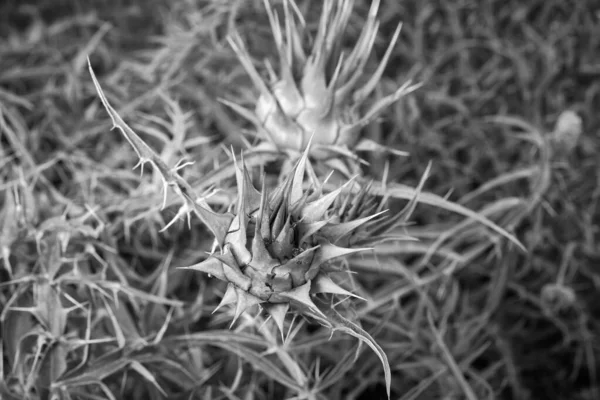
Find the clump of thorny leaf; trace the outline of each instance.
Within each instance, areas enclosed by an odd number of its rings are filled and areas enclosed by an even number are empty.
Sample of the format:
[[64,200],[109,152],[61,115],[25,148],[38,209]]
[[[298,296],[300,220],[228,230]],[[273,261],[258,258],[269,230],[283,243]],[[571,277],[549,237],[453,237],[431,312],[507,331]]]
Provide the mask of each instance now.
[[[90,72],[99,95],[116,128],[120,129],[139,157],[138,167],[150,162],[162,177],[165,202],[167,189],[172,188],[182,199],[184,203],[175,217],[164,229],[168,228],[175,219],[186,216],[189,224],[192,212],[213,232],[217,246],[224,252],[216,263],[222,263],[222,271],[231,268],[231,273],[219,272],[217,266],[201,269],[236,285],[235,289],[227,293],[237,296],[236,319],[246,308],[264,301],[270,301],[271,295],[276,303],[286,301],[282,305],[291,301],[303,306],[302,314],[312,318],[334,331],[338,330],[351,335],[366,343],[378,354],[384,367],[387,395],[390,396],[391,374],[388,360],[381,347],[356,323],[344,317],[332,307],[327,308],[326,313],[313,304],[309,297],[310,280],[317,275],[319,265],[332,259],[358,250],[347,250],[323,243],[323,250],[314,251],[320,246],[300,251],[289,263],[293,268],[295,264],[306,264],[311,268],[301,271],[312,278],[297,277],[293,269],[280,277],[274,277],[274,281],[262,290],[257,288],[258,280],[253,287],[259,292],[245,293],[250,289],[243,278],[250,282],[249,277],[233,278],[237,269],[232,263],[244,253],[243,248],[235,247],[235,254],[228,249],[238,245],[228,239],[242,235],[243,242],[241,246],[245,247],[245,228],[250,210],[252,203],[262,204],[256,218],[256,226],[259,232],[266,230],[276,236],[264,243],[262,238],[254,241],[253,250],[259,249],[263,253],[256,259],[266,260],[275,249],[269,250],[264,246],[281,241],[280,247],[295,250],[279,237],[293,235],[290,224],[291,208],[298,210],[298,202],[305,202],[307,195],[303,195],[304,171],[307,162],[308,150],[293,173],[283,185],[274,191],[281,199],[271,198],[271,206],[281,207],[276,216],[270,217],[264,183],[260,202],[255,190],[249,187],[247,170],[239,170],[238,177],[238,214],[234,228],[234,215],[230,213],[219,214],[213,211],[205,201],[195,195],[192,188],[178,173],[178,168],[169,168],[159,156],[129,127],[109,104],[89,64]],[[303,238],[310,237],[320,231],[331,230],[331,235],[343,237],[347,231],[351,231],[369,220],[371,216],[342,223],[338,227],[310,218],[321,218],[338,195],[340,190],[320,198],[319,194],[299,215],[306,219]],[[320,292],[351,294],[338,286],[325,275],[320,280],[316,279],[315,289],[321,288]],[[287,311],[287,307],[282,310],[282,314],[271,307],[270,311],[283,335],[283,318]],[[281,292],[265,293],[277,279],[283,280],[277,284],[285,287]],[[286,278],[292,286],[297,278],[304,280],[302,286],[295,289],[285,283]],[[277,265],[274,258],[264,266],[271,268]],[[313,257],[322,260],[317,264],[311,265]],[[231,303],[227,296],[221,304]],[[301,221],[293,219],[294,226]],[[280,232],[275,232],[275,226],[279,226]],[[276,205],[282,202],[290,205]],[[271,222],[274,227],[266,227]],[[352,226],[355,221],[361,223]],[[306,246],[299,242],[297,246]],[[260,223],[264,217],[266,222]],[[298,235],[295,240],[302,239]]]
[[[7,399],[41,399],[72,394],[90,385],[98,385],[108,397],[113,398],[111,392],[103,381],[106,377],[132,369],[148,379],[150,383],[156,385],[154,378],[144,365],[152,360],[140,358],[138,353],[148,344],[144,337],[152,337],[150,344],[159,342],[164,334],[164,327],[153,328],[146,333],[138,333],[136,326],[138,318],[130,316],[126,306],[142,303],[153,303],[163,307],[181,307],[181,302],[167,300],[158,294],[141,291],[129,285],[128,278],[118,272],[113,250],[102,244],[106,227],[91,210],[72,210],[59,215],[50,215],[46,212],[44,218],[36,218],[33,212],[39,204],[31,197],[29,203],[18,196],[10,197],[15,200],[4,204],[8,207],[19,205],[12,210],[17,222],[28,228],[19,234],[19,242],[12,245],[15,255],[9,278],[0,283],[0,347],[3,351],[0,372],[0,394]],[[98,355],[107,352],[120,354],[112,364]],[[21,185],[17,191],[26,198],[29,192]],[[28,213],[21,212],[25,203],[30,208]]]
[[119,128],[138,155],[139,161],[134,168],[140,167],[142,174],[145,163],[150,163],[158,172],[163,184],[163,208],[165,208],[169,186],[179,196],[183,203],[176,217],[163,229],[167,229],[171,224],[182,216],[186,216],[189,224],[192,212],[211,230],[215,237],[224,237],[231,220],[228,216],[218,214],[211,210],[205,200],[195,195],[193,188],[182,177],[177,171],[188,164],[185,164],[170,168],[165,163],[156,152],[149,147],[123,120],[108,102],[95,76],[88,59],[89,69],[100,97],[113,122],[114,127]]

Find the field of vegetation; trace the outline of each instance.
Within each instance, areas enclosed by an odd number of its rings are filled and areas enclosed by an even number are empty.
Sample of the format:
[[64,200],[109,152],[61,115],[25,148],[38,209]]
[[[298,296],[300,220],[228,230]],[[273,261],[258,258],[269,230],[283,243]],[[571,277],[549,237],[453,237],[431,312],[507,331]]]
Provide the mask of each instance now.
[[592,0],[454,0],[326,0],[7,0],[0,2],[0,399],[257,399],[543,399],[600,400],[600,4]]

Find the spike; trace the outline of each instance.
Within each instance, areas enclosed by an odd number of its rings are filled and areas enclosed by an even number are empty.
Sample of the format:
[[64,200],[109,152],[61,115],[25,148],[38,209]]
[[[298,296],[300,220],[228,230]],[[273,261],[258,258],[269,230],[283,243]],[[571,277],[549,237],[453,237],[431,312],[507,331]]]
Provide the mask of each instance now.
[[285,200],[279,204],[281,205],[274,211],[274,216],[271,217],[271,238],[274,239],[278,237],[282,231],[286,222],[289,218],[285,204]]
[[237,214],[230,228],[227,239],[227,243],[230,247],[239,265],[247,265],[253,257],[246,247],[247,235],[248,215],[246,211],[246,195],[247,193],[242,172],[238,167],[236,162],[236,176],[239,180],[238,185],[238,201]]
[[260,91],[261,95],[268,99],[272,99],[273,97],[267,85],[260,76],[259,72],[256,69],[253,64],[250,56],[246,49],[244,44],[239,34],[235,33],[230,36],[227,39],[232,48],[256,87]]
[[252,183],[249,171],[246,166],[242,154],[242,164],[244,176],[244,180],[246,188],[247,200],[247,213],[251,214],[257,210],[260,206],[261,200],[261,194],[255,187]]
[[315,198],[321,197],[318,195],[314,196],[314,192],[311,184],[311,189],[310,191],[308,190],[303,193],[301,199],[297,200],[294,206],[290,207],[289,212],[293,214],[294,215],[299,215],[299,211],[309,202],[311,198]]
[[[374,38],[377,32],[376,16],[379,5],[379,0],[371,2],[371,5],[366,22],[363,24],[363,28],[357,42],[351,52],[343,71],[344,80],[356,80],[355,76],[360,74],[363,70],[373,46]],[[353,87],[355,82],[351,83]]]
[[[268,240],[271,240],[268,217],[264,211],[265,207],[267,207],[266,198],[266,194],[261,197],[261,203],[258,214],[256,218],[255,231],[252,241],[252,260],[250,263],[253,268],[260,271],[269,270],[274,266],[279,264],[270,254],[265,244],[265,235]],[[265,184],[263,179],[263,191]]]
[[373,139],[362,138],[354,148],[355,151],[375,152],[382,153],[386,153],[391,154],[397,156],[409,156],[409,153],[405,151],[395,149],[388,146],[385,146],[372,140]]
[[40,307],[22,307],[14,306],[16,307],[11,307],[10,306],[9,311],[14,311],[25,312],[29,313],[33,315],[40,320],[44,321],[44,319],[41,315],[40,311]]
[[205,260],[199,263],[186,267],[179,267],[179,269],[190,269],[200,271],[208,274],[218,279],[223,281],[227,281],[223,268],[222,262],[216,258],[210,257]]
[[[236,175],[236,182],[238,190],[238,195],[243,198],[245,203],[243,207],[245,214],[249,215],[260,207],[260,194],[252,184],[252,182],[244,161],[244,157],[243,152],[240,157],[242,166],[241,169],[238,164],[234,153],[231,149]],[[240,200],[238,198],[238,205]]]
[[312,282],[311,293],[315,294],[320,293],[329,293],[347,296],[355,297],[366,301],[365,299],[343,288],[333,281],[328,275],[324,274],[319,274]]
[[274,85],[273,89],[273,93],[277,99],[285,113],[289,115],[297,115],[303,106],[303,100],[300,92],[295,83],[291,64],[292,60],[287,57],[288,49],[284,43],[277,13],[269,7],[266,8],[275,42],[279,55],[281,80]]
[[223,104],[232,109],[232,110],[243,118],[249,121],[253,125],[257,127],[261,127],[261,122],[254,111],[246,108],[226,99],[219,98],[218,101]]
[[372,248],[362,248],[352,249],[340,247],[334,245],[330,243],[321,245],[319,252],[317,252],[310,268],[306,273],[305,277],[307,280],[311,280],[315,278],[319,271],[320,266],[326,262],[339,257],[345,256],[359,252],[363,251],[372,250]]
[[[300,83],[300,89],[304,96],[306,107],[312,109],[323,109],[328,107],[323,100],[327,99],[327,93],[326,82],[324,70],[325,57],[319,55],[325,52],[319,52],[318,48],[323,46],[317,46],[315,41],[315,45],[313,48],[313,54],[308,58],[307,62],[304,66]],[[318,36],[316,40],[320,40]],[[318,53],[314,54],[316,50]]]
[[350,93],[354,90],[357,83],[362,75],[376,39],[378,27],[378,23],[370,16],[364,25],[364,28],[355,46],[346,59],[346,62],[340,74],[341,76],[340,81],[345,82],[337,89],[335,103],[348,102]]
[[234,284],[229,283],[231,284],[228,284],[225,292],[221,301],[217,307],[213,310],[212,314],[213,314],[223,306],[235,303],[237,300],[237,295]]
[[369,80],[365,85],[354,93],[353,98],[357,104],[362,104],[375,88],[378,82],[379,82],[397,41],[399,37],[402,26],[402,23],[399,23],[391,39],[384,55],[379,65],[375,71],[374,71]]
[[273,267],[280,264],[271,255],[267,249],[265,245],[264,240],[260,235],[255,234],[252,243],[252,259],[249,265],[258,271],[262,271],[269,270]]
[[288,0],[284,1],[284,2],[284,17],[286,25],[286,33],[287,41],[290,46],[288,50],[289,51],[288,55],[292,68],[295,64],[294,56],[298,62],[298,65],[304,65],[306,62],[306,54],[304,53],[304,49],[302,45],[302,37],[306,23],[302,15],[297,8],[297,6],[294,1],[290,2],[295,11],[296,16],[299,17],[301,29],[297,29],[294,16],[290,13],[289,9]]
[[[352,193],[352,195],[346,195],[343,201],[339,206],[338,209],[338,215],[342,216],[347,214],[348,212],[349,207],[351,207],[351,202],[356,201],[353,199],[358,199],[360,196],[360,190],[363,190],[364,186],[362,187],[361,187],[358,194],[354,195],[351,188],[350,193]],[[351,214],[349,218],[352,218]]]
[[218,214],[208,210],[192,201],[193,208],[195,213],[200,219],[209,229],[211,231],[220,247],[223,247],[227,233],[234,217],[231,213]]
[[[344,158],[353,159],[357,159],[356,155],[349,152],[344,152],[343,157],[339,158],[338,157],[329,159],[323,162],[326,167],[341,174],[348,179],[352,177],[353,173],[349,167],[348,163],[345,162]],[[356,160],[361,163],[365,163],[360,159]],[[341,136],[345,135],[345,133],[338,134]],[[331,146],[329,148],[331,151]]]
[[212,232],[220,246],[222,246],[234,216],[230,213],[219,214],[212,211],[206,202],[199,198],[195,195],[192,187],[182,178],[176,174],[174,175],[175,183],[169,183],[169,185],[173,186],[178,195],[184,199],[188,207],[194,210],[195,213],[200,219]]
[[217,259],[223,263],[223,273],[227,280],[233,283],[237,286],[244,289],[244,290],[248,290],[251,285],[251,279],[243,274],[233,253],[230,251],[229,246],[226,246],[224,252],[220,254],[216,253],[211,256]]
[[294,231],[291,224],[291,217],[292,216],[288,215],[287,219],[283,225],[281,230],[278,235],[275,239],[271,244],[271,248],[275,256],[280,259],[290,256],[294,247],[293,243],[294,235]]
[[388,210],[384,210],[384,211],[362,218],[338,224],[333,224],[325,226],[320,230],[320,234],[328,238],[331,242],[335,242],[368,222],[373,219],[381,215]]
[[280,293],[280,296],[295,302],[303,306],[308,308],[315,313],[321,317],[326,319],[326,317],[323,313],[313,302],[310,298],[310,294],[311,282],[309,281],[304,284],[289,291],[283,292]]
[[236,287],[235,289],[237,296],[237,300],[234,317],[230,326],[230,330],[235,323],[238,318],[249,308],[255,305],[262,303],[263,301],[255,296],[251,294],[246,291]]
[[261,200],[261,204],[259,210],[258,216],[256,222],[256,233],[260,232],[260,235],[255,235],[260,237],[264,240],[271,240],[270,215],[270,211],[268,201],[268,195],[266,187],[266,176],[264,172],[262,177]]
[[293,173],[292,185],[290,194],[289,203],[290,208],[297,203],[303,196],[303,188],[304,176],[309,153],[314,135],[314,131],[310,137],[305,149],[301,157],[294,168]]
[[322,221],[307,223],[301,222],[297,224],[297,227],[300,238],[298,242],[299,245],[302,245],[309,237],[313,235],[330,222],[326,220],[327,221]]
[[384,109],[408,94],[413,92],[420,88],[423,84],[413,84],[412,81],[407,81],[392,94],[382,98],[374,104],[363,114],[361,118],[354,121],[342,129],[347,131],[355,129],[359,129],[367,125],[371,121]]
[[323,218],[329,208],[340,194],[347,186],[353,182],[354,177],[347,182],[339,188],[326,195],[315,201],[306,205],[301,211],[301,216],[304,222],[315,222]]
[[287,175],[284,181],[276,186],[271,192],[269,204],[271,209],[274,210],[278,209],[284,201],[284,199],[286,196],[286,191],[289,191],[291,186],[292,182],[293,167],[289,167],[290,160],[288,157],[284,162],[281,175]]
[[301,160],[298,160],[291,169],[288,174],[283,183],[276,189],[277,195],[275,196],[277,204],[281,203],[281,206],[285,207],[286,210],[291,208],[291,197],[294,190],[295,178],[298,171],[299,164]]
[[354,5],[354,1],[343,1],[339,8],[331,27],[329,30],[331,32],[330,37],[330,42],[332,42],[329,47],[334,47],[334,50],[332,56],[336,57],[341,52],[340,48],[344,45],[338,38],[344,35],[348,22],[352,12],[352,9]]
[[347,219],[355,219],[359,217],[361,212],[362,204],[367,203],[367,195],[369,191],[372,186],[372,180],[366,185],[364,185],[359,188],[358,193],[354,196],[348,196],[348,198],[353,197],[350,208],[346,211]]
[[289,309],[289,303],[279,303],[275,304],[265,304],[264,307],[270,315],[275,323],[280,333],[283,341],[284,339],[284,324],[285,318]]
[[421,178],[421,179],[416,189],[413,197],[408,203],[405,207],[400,213],[403,216],[401,221],[405,223],[415,210],[425,183],[429,176],[433,163],[429,162],[427,167]]

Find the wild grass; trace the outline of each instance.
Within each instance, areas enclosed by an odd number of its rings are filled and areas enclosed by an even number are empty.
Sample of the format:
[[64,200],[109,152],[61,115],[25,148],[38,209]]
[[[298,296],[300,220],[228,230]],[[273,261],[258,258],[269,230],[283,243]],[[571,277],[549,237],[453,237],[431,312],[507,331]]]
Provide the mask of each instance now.
[[[356,340],[299,317],[287,323],[283,341],[262,314],[242,315],[230,330],[233,312],[225,307],[213,313],[226,288],[219,280],[183,268],[205,260],[214,238],[198,218],[174,220],[182,203],[175,192],[164,190],[159,168],[132,170],[139,158],[124,136],[113,129],[88,70],[88,57],[108,102],[130,127],[214,209],[222,212],[237,198],[230,146],[238,153],[250,143],[252,127],[225,106],[220,98],[252,106],[254,88],[227,41],[227,34],[238,31],[257,65],[275,54],[262,1],[47,1],[3,2],[0,11],[0,398],[13,399],[180,399],[361,399],[386,398],[384,374],[378,355],[359,347]],[[410,221],[401,233],[419,240],[382,243],[374,251],[345,259],[354,273],[346,286],[367,300],[343,303],[386,353],[391,372],[391,399],[599,399],[600,287],[598,240],[598,156],[600,49],[600,10],[593,1],[383,1],[374,60],[382,56],[400,19],[403,29],[376,91],[376,100],[393,92],[409,78],[424,85],[395,104],[364,129],[363,135],[381,144],[410,153],[408,157],[368,156],[361,173],[380,182],[373,187],[377,194],[390,196],[390,213],[398,213],[415,194],[423,176],[428,175]],[[355,41],[370,2],[359,0],[346,37]],[[271,154],[245,157],[248,168],[276,168]],[[309,8],[307,24],[314,29],[319,12]]]

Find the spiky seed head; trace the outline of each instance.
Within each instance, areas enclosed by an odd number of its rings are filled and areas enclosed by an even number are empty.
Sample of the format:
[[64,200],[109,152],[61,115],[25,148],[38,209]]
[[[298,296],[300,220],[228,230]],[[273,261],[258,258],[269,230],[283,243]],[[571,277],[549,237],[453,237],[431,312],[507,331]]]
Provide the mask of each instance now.
[[252,185],[248,172],[244,166],[237,168],[238,197],[235,215],[227,232],[222,238],[215,238],[223,244],[222,250],[212,254],[207,260],[188,268],[203,271],[230,284],[219,307],[226,304],[235,304],[235,318],[252,305],[263,304],[280,326],[284,321],[276,319],[282,317],[291,305],[300,310],[307,309],[314,313],[321,313],[310,297],[319,293],[331,293],[341,295],[353,295],[332,280],[328,274],[334,270],[331,260],[368,249],[364,248],[346,248],[335,244],[369,221],[369,217],[342,223],[335,222],[336,211],[334,205],[338,196],[342,193],[341,189],[326,195],[315,192],[305,192],[302,187],[308,150],[297,163],[288,178],[272,191],[268,190],[264,183],[260,192]]
[[[244,117],[250,119],[272,144],[281,150],[302,153],[314,132],[314,146],[311,156],[321,159],[344,150],[360,147],[373,148],[372,143],[359,147],[359,131],[381,111],[404,95],[416,89],[417,85],[405,84],[390,95],[380,100],[369,109],[362,107],[373,91],[381,77],[400,33],[399,24],[378,67],[370,76],[365,76],[365,68],[374,44],[379,24],[376,18],[380,1],[373,1],[359,38],[352,49],[343,49],[343,40],[355,0],[324,0],[316,36],[311,38],[293,0],[283,0],[284,26],[280,25],[280,16],[268,0],[264,0],[278,54],[279,74],[270,71],[270,82],[265,82],[255,67],[240,37],[234,34],[229,42],[260,93],[253,112],[230,102],[224,101]],[[305,48],[305,43],[310,43],[310,48]]]

